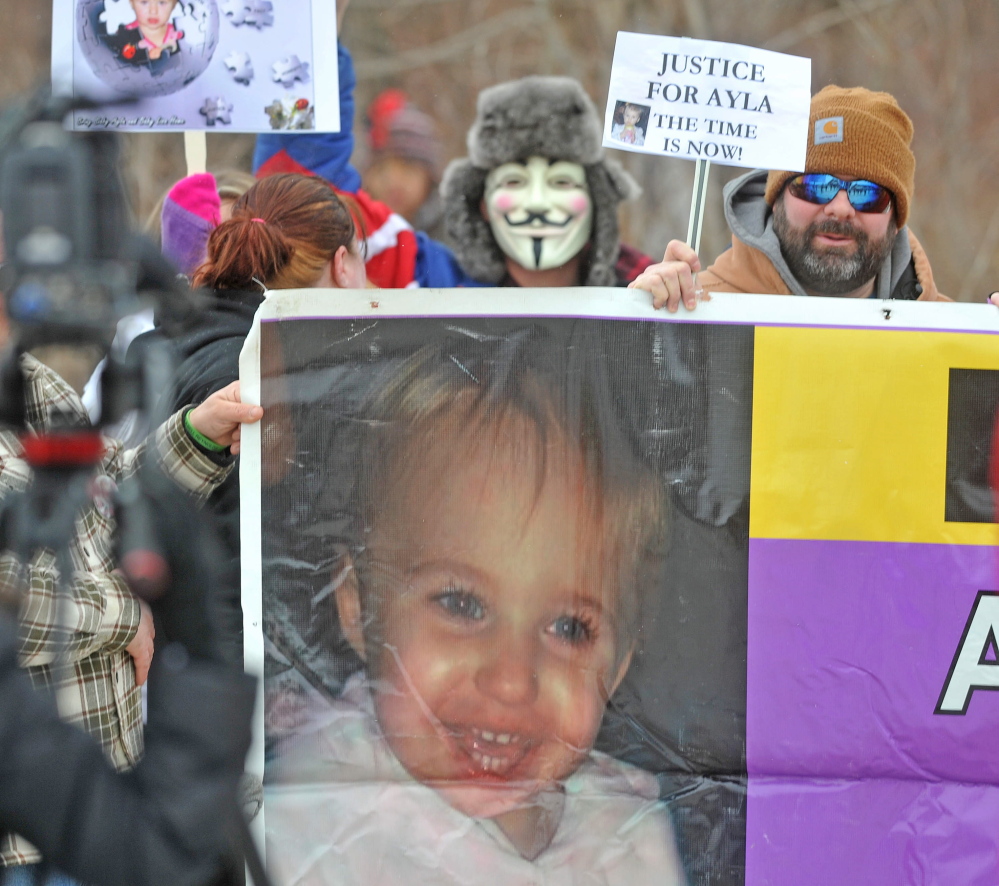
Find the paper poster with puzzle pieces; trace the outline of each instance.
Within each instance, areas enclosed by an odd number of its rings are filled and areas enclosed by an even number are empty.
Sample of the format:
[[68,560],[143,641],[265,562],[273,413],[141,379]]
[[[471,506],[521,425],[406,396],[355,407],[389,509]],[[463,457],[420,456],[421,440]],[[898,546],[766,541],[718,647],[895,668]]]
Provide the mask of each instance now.
[[340,131],[336,39],[336,0],[53,0],[52,78],[54,91],[92,99],[96,106],[74,112],[70,125],[77,130],[270,132],[276,130]]

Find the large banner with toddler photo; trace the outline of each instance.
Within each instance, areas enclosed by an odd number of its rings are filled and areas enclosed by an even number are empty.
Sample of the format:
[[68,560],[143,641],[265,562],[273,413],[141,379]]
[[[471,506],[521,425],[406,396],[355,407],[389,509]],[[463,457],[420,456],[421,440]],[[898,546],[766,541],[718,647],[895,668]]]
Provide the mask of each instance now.
[[608,289],[272,292],[262,306],[240,362],[243,398],[264,405],[264,420],[245,429],[241,470],[243,591],[247,664],[264,675],[259,741],[249,766],[264,778],[264,806],[256,824],[277,884],[556,884],[818,886],[875,883],[994,885],[999,879],[999,692],[999,540],[987,471],[999,392],[999,311],[983,306],[720,295],[681,316],[654,312],[641,292]]

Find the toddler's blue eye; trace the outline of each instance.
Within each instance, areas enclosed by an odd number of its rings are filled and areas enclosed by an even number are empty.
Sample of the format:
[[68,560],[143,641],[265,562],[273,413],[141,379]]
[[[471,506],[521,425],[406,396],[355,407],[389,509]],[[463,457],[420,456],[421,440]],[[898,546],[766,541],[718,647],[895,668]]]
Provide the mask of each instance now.
[[561,616],[553,622],[550,631],[557,639],[573,644],[585,643],[591,640],[594,632],[591,626],[582,618],[571,616]]
[[461,590],[453,589],[445,591],[434,598],[436,603],[449,614],[458,618],[477,621],[482,619],[485,614],[484,607],[475,595]]

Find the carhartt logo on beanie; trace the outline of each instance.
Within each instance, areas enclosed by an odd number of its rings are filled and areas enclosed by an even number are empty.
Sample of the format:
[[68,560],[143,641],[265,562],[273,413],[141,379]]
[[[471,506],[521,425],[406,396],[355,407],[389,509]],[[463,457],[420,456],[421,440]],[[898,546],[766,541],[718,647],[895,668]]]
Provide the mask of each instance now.
[[[830,85],[812,97],[805,172],[827,173],[870,180],[889,188],[895,197],[896,222],[900,228],[907,222],[914,185],[915,158],[910,148],[913,132],[912,122],[890,94],[861,88],[846,88]],[[765,196],[766,201],[771,207],[787,182],[799,173],[775,170],[769,173]]]
[[813,130],[813,140],[815,145],[819,145],[824,144],[843,141],[843,135],[844,121],[842,116],[825,118],[816,121]]

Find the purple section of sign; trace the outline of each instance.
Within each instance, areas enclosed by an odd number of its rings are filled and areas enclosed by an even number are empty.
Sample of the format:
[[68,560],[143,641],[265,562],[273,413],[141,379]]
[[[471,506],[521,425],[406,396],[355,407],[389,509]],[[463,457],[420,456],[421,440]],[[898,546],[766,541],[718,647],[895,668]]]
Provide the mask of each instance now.
[[815,886],[851,883],[904,884],[999,884],[999,692],[975,691],[964,716],[943,716],[934,712],[979,591],[999,587],[997,551],[992,547],[754,539],[750,541],[747,719],[747,760],[749,771],[747,885],[806,883]]
[[896,886],[994,886],[999,880],[999,787],[913,781],[818,781],[782,778],[750,778],[748,798],[746,886],[845,886],[849,884]]
[[942,716],[934,712],[979,590],[999,588],[997,551],[993,547],[754,539],[750,541],[747,688],[747,758],[750,774],[857,778],[938,779],[999,785],[999,692],[975,691],[965,716]]

